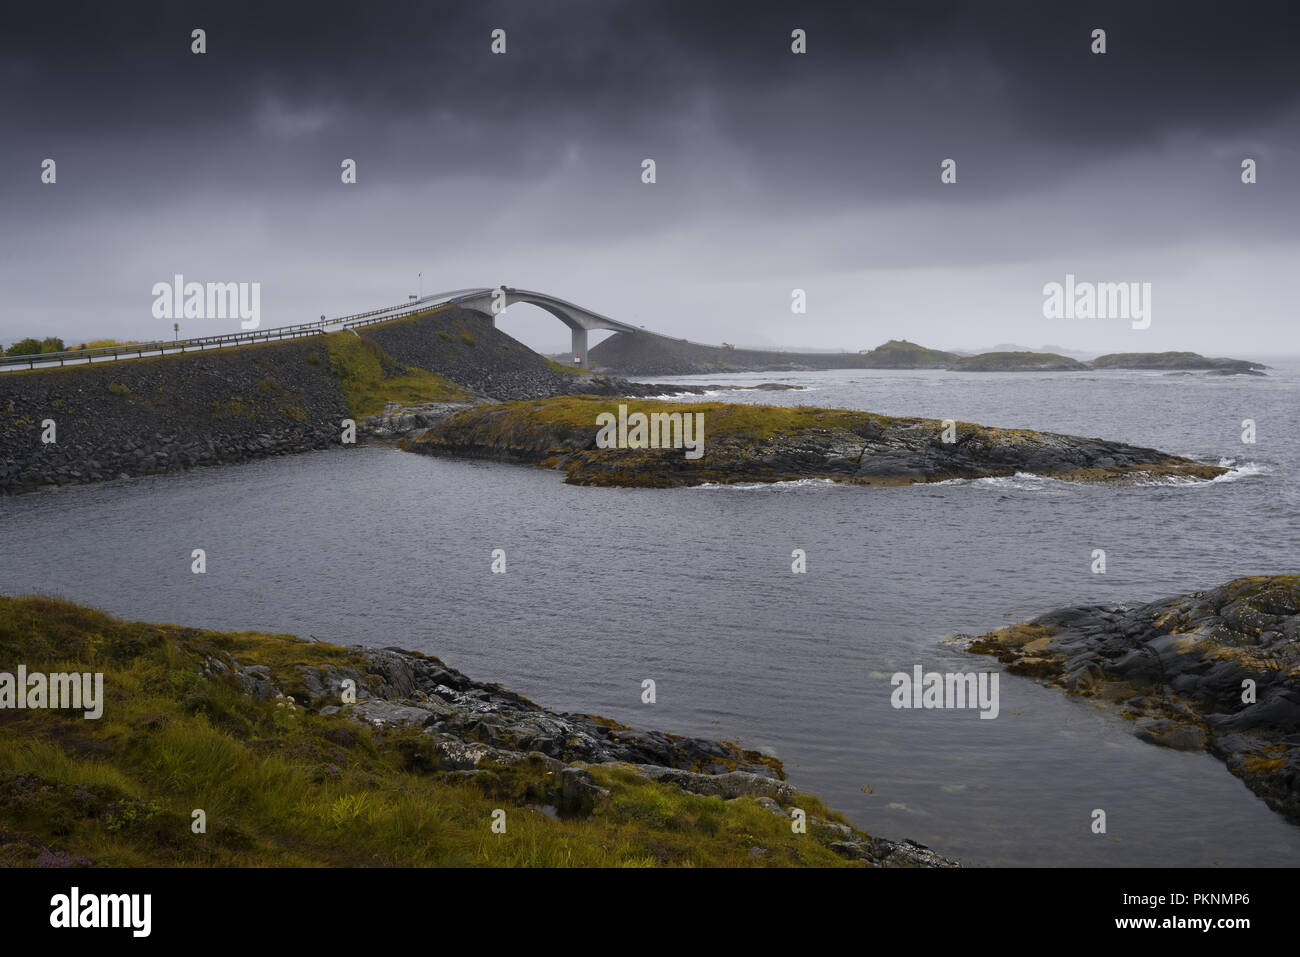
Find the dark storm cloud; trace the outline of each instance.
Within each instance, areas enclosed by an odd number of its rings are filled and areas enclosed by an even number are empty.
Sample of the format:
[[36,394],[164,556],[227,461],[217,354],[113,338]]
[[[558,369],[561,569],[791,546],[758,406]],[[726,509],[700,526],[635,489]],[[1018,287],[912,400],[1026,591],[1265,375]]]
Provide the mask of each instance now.
[[[27,5],[13,12],[0,46],[11,132],[68,144],[136,141],[162,151],[228,156],[235,171],[257,143],[274,142],[277,124],[300,150],[352,147],[398,132],[465,146],[438,151],[439,164],[510,176],[557,158],[568,141],[672,147],[678,118],[702,109],[722,139],[753,152],[758,173],[806,191],[811,186],[887,195],[928,188],[935,152],[964,153],[990,187],[1017,188],[1119,150],[1146,148],[1174,131],[1218,137],[1246,134],[1295,103],[1300,86],[1300,15],[1285,4],[1126,3],[1080,11],[1055,3],[854,5],[850,4],[544,3],[237,4]],[[868,167],[925,158],[924,173],[865,177]],[[1087,36],[1095,25],[1108,29],[1110,49],[1105,59],[1090,55]],[[510,56],[483,55],[494,26],[508,29]],[[809,30],[810,55],[798,59],[787,52],[791,27]],[[209,55],[191,57],[187,34],[196,25],[208,30]],[[407,154],[397,168],[415,169],[416,158]]]
[[[1197,242],[1205,254],[1255,248],[1270,263],[1294,249],[1300,134],[1300,15],[1289,3],[899,3],[499,2],[28,4],[8,11],[0,37],[0,210],[7,227],[0,235],[1,339],[12,339],[51,286],[68,298],[50,316],[72,317],[107,295],[102,312],[118,321],[139,309],[133,291],[179,268],[255,272],[269,283],[268,298],[314,314],[373,304],[375,286],[436,260],[446,265],[448,289],[536,269],[537,281],[615,311],[614,296],[639,281],[647,320],[672,324],[664,272],[680,287],[711,290],[714,304],[736,301],[731,284],[785,284],[753,295],[753,307],[801,282],[838,282],[836,322],[854,316],[863,270],[976,270],[1027,263],[1015,295],[1058,275],[1035,262],[1122,254],[1139,271],[1178,257],[1175,246]],[[1243,191],[1238,166],[1246,154],[1261,160],[1260,184]],[[938,161],[959,160],[960,187],[938,188]],[[39,184],[39,162],[50,155],[60,163],[56,190]],[[642,158],[658,161],[658,186],[647,191],[638,180]],[[339,161],[357,158],[359,185],[340,188]],[[807,327],[808,344],[839,344],[835,328]],[[492,28],[508,30],[509,55],[487,53]],[[807,30],[809,55],[790,55],[791,28]],[[1088,52],[1092,28],[1107,29],[1107,55]],[[190,30],[207,30],[208,54],[190,54]]]

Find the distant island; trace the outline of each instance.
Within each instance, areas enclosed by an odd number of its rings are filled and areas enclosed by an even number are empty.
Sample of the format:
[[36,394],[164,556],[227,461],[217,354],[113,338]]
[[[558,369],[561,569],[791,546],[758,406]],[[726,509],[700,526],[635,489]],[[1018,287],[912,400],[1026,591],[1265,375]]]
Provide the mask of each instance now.
[[973,372],[998,371],[1083,371],[1090,367],[1084,363],[1062,355],[1050,353],[1016,352],[995,352],[961,358],[947,367],[950,371]]
[[955,353],[928,348],[903,340],[890,340],[874,349],[860,354],[863,358],[863,367],[884,369],[895,368],[913,369],[918,368],[948,368],[963,358]]
[[875,348],[854,353],[772,351],[708,345],[620,331],[589,350],[592,367],[623,375],[688,375],[770,371],[814,371],[834,369],[935,369],[962,372],[1068,372],[1106,369],[1199,372],[1214,375],[1264,375],[1265,364],[1246,360],[1207,357],[1191,352],[1133,353],[1110,354],[1088,361],[1053,352],[997,351],[968,355],[926,347],[906,340],[892,339]]
[[1186,371],[1205,370],[1228,374],[1262,375],[1266,366],[1260,363],[1226,358],[1208,358],[1192,352],[1165,352],[1161,353],[1125,353],[1104,355],[1090,362],[1091,367],[1101,369],[1141,369]]

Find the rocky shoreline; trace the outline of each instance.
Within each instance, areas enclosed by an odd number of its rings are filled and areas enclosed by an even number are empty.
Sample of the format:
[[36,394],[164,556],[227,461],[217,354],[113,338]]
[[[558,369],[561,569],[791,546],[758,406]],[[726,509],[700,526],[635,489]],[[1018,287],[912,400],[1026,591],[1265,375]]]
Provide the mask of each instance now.
[[[779,759],[729,743],[634,728],[590,714],[555,712],[495,684],[475,681],[431,656],[394,647],[344,646],[286,635],[212,632],[175,625],[128,622],[54,598],[0,598],[0,656],[36,672],[96,670],[103,676],[97,721],[55,706],[0,709],[0,866],[214,865],[219,866],[516,864],[945,867],[959,866],[922,845],[870,836],[789,783]],[[207,807],[208,831],[194,839],[190,808]],[[58,749],[62,764],[31,759],[32,747]]]
[[[232,675],[249,693],[265,698],[279,696],[314,702],[331,699],[346,678],[356,682],[356,704],[320,707],[323,715],[340,714],[378,729],[418,729],[438,769],[471,775],[488,766],[537,761],[556,776],[554,787],[540,798],[562,813],[588,813],[611,795],[592,781],[591,768],[620,765],[649,780],[668,784],[690,793],[732,800],[749,796],[774,814],[789,820],[798,794],[787,782],[782,764],[774,758],[724,742],[630,728],[604,717],[551,711],[497,685],[476,682],[432,657],[395,648],[379,650],[354,645],[348,649],[356,661],[351,666],[299,667],[297,675],[280,682],[263,669],[241,668],[236,661],[209,660],[208,675]],[[845,857],[879,866],[957,866],[919,843],[869,837],[836,822],[813,819],[809,824],[830,829],[838,838],[830,847]]]
[[1135,735],[1148,743],[1183,750],[1205,750],[1217,757],[1273,810],[1300,825],[1300,574],[1245,577],[1208,590],[1129,607],[1096,605],[1065,608],[977,637],[957,636],[970,652],[996,656],[1009,673],[1034,678],[1103,704],[1133,721]]
[[678,487],[710,483],[771,482],[818,478],[863,485],[896,485],[1032,473],[1076,482],[1128,484],[1165,480],[1207,481],[1229,470],[1151,449],[1098,439],[1022,430],[1011,430],[917,418],[887,417],[859,411],[721,403],[635,403],[627,407],[648,414],[702,415],[705,426],[703,453],[696,461],[685,457],[681,448],[597,448],[597,415],[616,412],[616,403],[584,396],[534,402],[481,405],[442,416],[401,440],[402,447],[416,453],[481,458],[560,469],[570,484],[636,487]]

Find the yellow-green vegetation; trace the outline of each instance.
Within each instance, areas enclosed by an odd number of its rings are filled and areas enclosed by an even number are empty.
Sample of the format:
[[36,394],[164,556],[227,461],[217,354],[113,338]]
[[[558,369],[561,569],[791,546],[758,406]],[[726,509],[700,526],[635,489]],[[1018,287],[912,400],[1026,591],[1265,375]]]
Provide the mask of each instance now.
[[417,405],[423,402],[449,401],[467,398],[465,391],[449,380],[435,373],[410,366],[401,366],[393,360],[373,341],[357,336],[348,330],[324,336],[330,359],[330,368],[338,378],[351,413],[357,418],[382,412],[389,401],[405,405]]
[[209,408],[214,419],[222,420],[227,419],[251,419],[257,417],[257,411],[253,406],[246,404],[242,395],[236,395],[228,401],[214,401],[209,403]]
[[588,374],[590,370],[576,366],[566,365],[548,357],[544,357],[547,366],[553,371],[559,372],[572,375],[584,375]]
[[978,637],[966,647],[971,653],[993,655],[1006,666],[1009,673],[1038,678],[1055,678],[1061,675],[1064,659],[1060,653],[1051,650],[1051,640],[1058,630],[1052,627],[1025,622],[1021,622]]
[[140,344],[138,340],[119,341],[111,338],[90,341],[81,344],[69,351],[76,351],[134,345]]
[[[96,721],[67,710],[0,710],[0,866],[71,863],[105,866],[449,866],[656,866],[842,865],[848,863],[826,845],[839,837],[812,819],[843,821],[810,795],[797,798],[810,819],[808,835],[793,834],[789,822],[748,798],[699,797],[640,777],[621,766],[593,767],[594,782],[612,793],[587,816],[552,818],[532,806],[555,780],[541,761],[489,767],[472,776],[439,770],[416,729],[380,732],[340,714],[323,715],[286,699],[256,699],[230,677],[207,674],[204,663],[214,656],[234,656],[242,666],[263,665],[281,677],[297,666],[358,665],[363,659],[349,649],[280,635],[210,632],[175,625],[126,622],[78,605],[49,598],[0,598],[0,660],[38,672],[103,672],[104,712]],[[508,811],[507,834],[493,834],[489,823],[496,807]],[[206,812],[206,834],[191,831],[195,808]],[[768,850],[756,858],[748,852],[758,845]]]
[[109,393],[115,396],[122,397],[129,396],[131,392],[130,388],[124,384],[113,382],[108,385],[107,389]]
[[526,433],[533,426],[552,428],[596,431],[596,416],[604,411],[616,414],[620,403],[627,405],[631,411],[646,413],[704,413],[709,439],[736,438],[756,442],[809,429],[855,429],[866,425],[884,429],[901,420],[859,411],[826,409],[803,406],[788,407],[722,402],[679,402],[591,396],[564,396],[549,399],[494,403],[458,413],[453,420],[475,422],[487,442],[494,443]]

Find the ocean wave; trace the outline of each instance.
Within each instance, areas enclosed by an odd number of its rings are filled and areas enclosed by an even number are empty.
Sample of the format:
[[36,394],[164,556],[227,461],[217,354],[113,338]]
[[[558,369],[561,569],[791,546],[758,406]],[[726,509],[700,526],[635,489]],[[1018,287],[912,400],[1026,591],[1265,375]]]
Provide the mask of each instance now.
[[1206,486],[1234,482],[1244,479],[1269,474],[1270,469],[1258,463],[1249,462],[1236,465],[1234,459],[1221,458],[1217,465],[1230,470],[1209,480],[1186,476],[1169,475],[1161,476],[1149,476],[1138,479],[1133,484],[1140,487],[1173,486],[1183,487]]
[[692,487],[701,490],[723,490],[746,491],[779,490],[786,489],[801,488],[842,487],[846,484],[831,479],[809,478],[808,479],[790,480],[771,482],[706,483]]
[[[1011,476],[998,476],[971,478],[955,478],[933,483],[917,482],[904,487],[918,489],[969,485],[1005,491],[1040,491],[1063,486],[1092,487],[1095,483],[1074,481],[1026,472],[1018,472]],[[1233,482],[1246,478],[1269,474],[1270,469],[1255,462],[1234,465],[1230,459],[1220,459],[1219,466],[1231,470],[1209,480],[1189,476],[1167,475],[1136,476],[1131,487],[1191,487]],[[854,483],[844,482],[826,478],[807,478],[772,482],[706,483],[693,488],[709,490],[755,491],[800,488],[854,487]]]
[[1074,484],[1027,472],[1018,472],[1011,476],[1001,476],[970,478],[956,478],[934,483],[918,483],[915,487],[951,486],[972,485],[1008,490],[1040,490],[1052,482],[1059,485]]
[[1233,470],[1209,481],[1213,483],[1231,482],[1246,478],[1270,474],[1271,469],[1256,462],[1247,462],[1239,465],[1233,464],[1234,460],[1230,459],[1221,459],[1218,465]]

